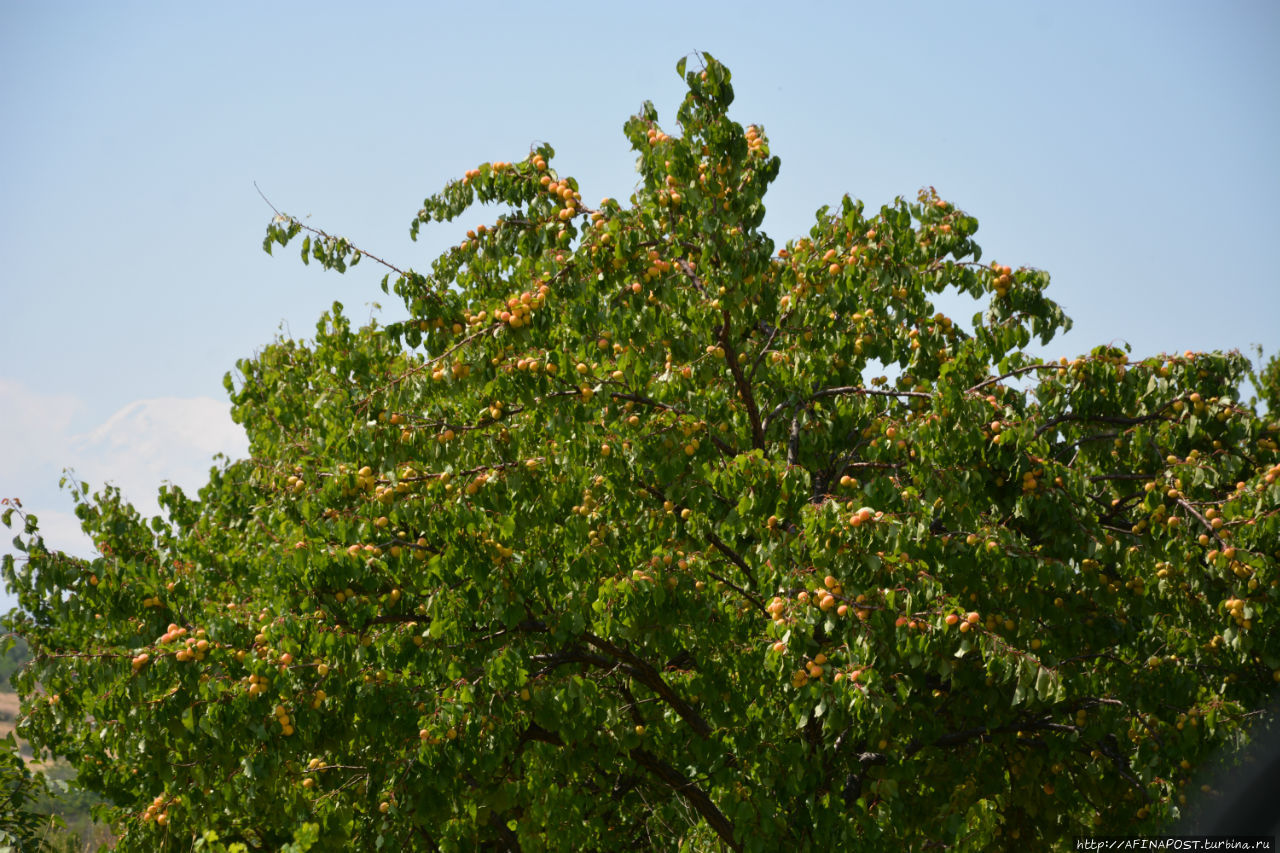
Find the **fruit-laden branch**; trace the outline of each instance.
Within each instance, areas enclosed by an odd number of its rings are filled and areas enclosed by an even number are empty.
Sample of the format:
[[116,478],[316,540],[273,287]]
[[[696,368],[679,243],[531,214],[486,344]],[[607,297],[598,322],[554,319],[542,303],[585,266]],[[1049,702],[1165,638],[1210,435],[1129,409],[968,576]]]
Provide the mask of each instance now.
[[728,579],[712,571],[706,572],[710,577],[733,590],[751,602],[759,610],[766,612],[763,602],[758,598]]
[[986,738],[991,735],[1019,731],[1045,730],[1072,733],[1078,731],[1077,727],[1068,724],[1054,723],[1045,718],[1037,720],[1024,720],[996,727],[977,727],[945,734],[928,743],[916,741],[909,742],[906,752],[907,756],[913,754],[926,746],[944,747],[957,745],[978,738]]
[[[524,461],[509,461],[476,466],[469,469],[458,471],[444,471],[420,474],[410,477],[402,477],[396,482],[426,482],[446,477],[451,478],[464,478],[488,471],[499,471],[524,465]],[[393,482],[390,478],[380,478],[372,481],[379,484],[389,484]],[[534,457],[543,462],[545,457]]]
[[741,851],[742,847],[736,841],[733,827],[724,815],[701,789],[681,775],[679,771],[662,761],[658,757],[643,749],[637,748],[630,751],[629,755],[642,767],[647,770],[672,790],[685,799],[706,821],[727,846],[734,851]]
[[[1011,732],[1039,730],[1075,733],[1079,731],[1078,727],[1067,724],[1055,723],[1046,715],[1035,719],[1027,717],[1001,726],[980,726],[944,734],[929,742],[913,740],[907,745],[906,755],[910,756],[927,746],[943,747],[956,745],[978,738],[985,739],[991,735]],[[1106,698],[1090,697],[1068,705],[1067,709],[1077,709],[1095,707],[1101,705],[1123,706],[1121,701]],[[1096,657],[1104,655],[1092,655],[1088,657]]]
[[535,723],[530,723],[524,732],[520,735],[520,746],[516,748],[518,752],[526,741],[536,741],[556,746],[563,747],[565,744],[563,740],[559,735],[540,726]]
[[[1066,456],[1066,451],[1076,450],[1081,445],[1091,442],[1113,440],[1119,436],[1118,430],[1084,436],[1076,440],[1053,449],[1053,454],[1061,458]],[[1071,456],[1070,460],[1064,463],[1068,467],[1072,467],[1078,457],[1078,452]]]
[[[610,392],[610,396],[614,399],[632,402],[670,412],[677,415],[688,416],[689,412],[682,408],[670,405],[643,395],[630,393]],[[721,452],[731,456],[737,455],[737,451],[715,436],[711,434],[710,439]],[[568,392],[568,396],[578,396],[582,392],[576,391]]]
[[[730,547],[713,532],[708,531],[708,539],[717,550],[740,569],[752,587],[758,587],[753,573],[743,558],[735,550]],[[764,613],[765,609],[763,602],[749,592],[737,586],[722,579],[717,578],[751,601],[756,608]],[[660,501],[666,501],[665,495],[658,487],[645,483],[640,483],[640,488],[647,492]]]
[[356,411],[366,411],[374,399],[385,394],[397,385],[409,378],[431,367],[450,356],[455,352],[477,338],[503,325],[496,322],[480,328],[440,354],[404,371],[386,384],[374,390],[355,405]]
[[[682,272],[687,276],[697,289],[701,293],[705,295],[707,291],[706,285],[696,271],[692,264],[686,259],[681,258],[677,260],[677,265]],[[689,246],[687,247],[696,251],[697,247]],[[657,245],[655,241],[654,245]]]
[[1224,544],[1218,532],[1207,519],[1188,502],[1183,498],[1176,498],[1176,503],[1182,507],[1201,524],[1203,528],[1207,531],[1208,535],[1214,538],[1220,545]]
[[726,362],[732,374],[740,396],[746,405],[751,426],[753,439],[753,448],[763,450],[765,446],[765,434],[760,417],[760,413],[749,383],[743,373],[731,340],[730,316],[728,309],[723,309],[719,338],[721,347],[724,351]]
[[1140,473],[1116,473],[1118,474],[1098,475],[1091,475],[1086,478],[1091,482],[1112,481],[1138,480],[1145,481],[1150,480],[1156,475]]
[[1117,771],[1142,797],[1145,803],[1151,803],[1150,795],[1142,784],[1133,774],[1128,761],[1118,748],[1113,734],[1109,734],[1095,743],[1100,753],[1111,759]]
[[658,401],[646,396],[632,393],[611,392],[611,398],[633,402],[671,412],[680,415],[688,415],[687,410]]
[[[988,739],[991,735],[1022,731],[1053,731],[1071,734],[1079,733],[1079,727],[1068,724],[1055,723],[1046,715],[1036,719],[1025,718],[1002,726],[981,726],[944,734],[929,742],[914,740],[908,744],[905,753],[908,757],[928,746],[944,747],[958,745],[974,739]],[[1143,796],[1149,798],[1142,786],[1132,774],[1127,762],[1111,742],[1099,741],[1097,745],[1100,751],[1112,760],[1121,775],[1142,792]],[[1067,706],[1076,709],[1094,707],[1101,705],[1123,706],[1123,702],[1108,698],[1090,697]],[[860,756],[863,763],[881,757],[877,752]]]

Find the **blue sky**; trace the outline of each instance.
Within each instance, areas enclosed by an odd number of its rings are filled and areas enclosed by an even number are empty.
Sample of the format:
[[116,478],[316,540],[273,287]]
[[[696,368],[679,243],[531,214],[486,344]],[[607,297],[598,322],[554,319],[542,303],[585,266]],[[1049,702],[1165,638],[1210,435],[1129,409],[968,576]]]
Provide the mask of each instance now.
[[766,227],[780,243],[809,229],[814,210],[847,192],[876,206],[929,185],[980,220],[985,258],[1050,270],[1053,294],[1077,323],[1046,352],[1070,356],[1102,343],[1129,342],[1137,355],[1184,349],[1280,348],[1280,275],[1276,272],[1274,206],[1280,195],[1280,5],[1273,2],[894,3],[400,4],[305,4],[23,3],[0,0],[0,252],[6,261],[0,276],[0,497],[19,497],[42,518],[50,543],[87,554],[56,480],[67,465],[96,487],[111,479],[149,513],[161,479],[198,488],[215,452],[244,453],[244,438],[227,416],[222,375],[282,330],[307,337],[320,313],[336,298],[362,318],[382,295],[369,265],[343,277],[302,266],[292,252],[270,258],[259,247],[270,212],[254,188],[255,181],[277,206],[390,259],[420,268],[476,220],[428,229],[417,244],[408,242],[407,224],[425,196],[484,160],[519,160],[535,141],[555,145],[559,173],[578,177],[586,200],[629,195],[636,176],[621,124],[648,98],[671,124],[683,87],[673,68],[680,56],[706,49],[733,69],[738,120],[763,124],[784,166],[768,201]]

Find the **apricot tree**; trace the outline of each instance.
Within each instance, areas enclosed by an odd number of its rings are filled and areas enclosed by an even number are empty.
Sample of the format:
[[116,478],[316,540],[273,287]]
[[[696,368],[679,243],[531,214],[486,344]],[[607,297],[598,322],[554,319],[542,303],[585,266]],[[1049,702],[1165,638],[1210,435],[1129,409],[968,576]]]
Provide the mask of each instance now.
[[[1236,352],[1133,357],[1116,346],[1050,362],[1024,352],[1068,325],[1041,270],[981,262],[974,218],[930,190],[872,211],[848,197],[820,210],[808,235],[778,248],[761,230],[765,190],[780,168],[762,129],[732,121],[729,70],[702,54],[669,134],[648,103],[624,125],[642,175],[632,199],[589,206],[543,145],[518,162],[485,162],[425,201],[410,230],[494,204],[494,215],[422,272],[401,268],[282,213],[268,227],[265,249],[301,242],[302,257],[338,271],[373,261],[386,269],[381,288],[402,298],[407,320],[355,327],[336,304],[309,341],[278,339],[226,380],[235,416],[250,436],[250,458],[219,465],[197,497],[162,488],[166,518],[144,519],[109,488],[78,504],[101,555],[86,561],[48,551],[28,515],[23,559],[3,569],[23,608],[6,623],[30,642],[35,662],[20,675],[26,738],[73,761],[81,783],[114,802],[124,851],[232,844],[300,849],[914,849],[926,844],[1050,847],[1075,834],[1153,830],[1185,809],[1192,773],[1210,753],[1244,739],[1280,674],[1276,610],[1280,492],[1276,417],[1238,399],[1250,364]],[[971,323],[944,317],[931,300],[948,290],[978,303]]]

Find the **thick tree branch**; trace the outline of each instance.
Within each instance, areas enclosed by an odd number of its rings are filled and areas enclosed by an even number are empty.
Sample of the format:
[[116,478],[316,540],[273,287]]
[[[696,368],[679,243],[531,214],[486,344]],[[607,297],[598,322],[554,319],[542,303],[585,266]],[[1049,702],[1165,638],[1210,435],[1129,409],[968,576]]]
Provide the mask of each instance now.
[[[740,569],[754,588],[758,587],[754,574],[741,555],[729,546],[714,533],[709,531],[708,537],[714,547],[731,562]],[[764,611],[764,605],[757,597],[744,590],[737,590],[750,600],[759,610]]]
[[800,418],[797,416],[792,419],[791,423],[788,444],[787,461],[788,467],[798,465],[801,427]]
[[914,740],[909,743],[906,749],[906,755],[912,755],[927,746],[945,747],[958,745],[974,739],[988,739],[991,735],[1021,731],[1046,730],[1067,733],[1074,733],[1078,731],[1077,727],[1066,724],[1054,723],[1045,717],[1040,719],[1025,719],[999,726],[979,726],[947,733],[929,742]]
[[627,672],[659,696],[701,737],[706,738],[712,733],[710,727],[695,709],[674,692],[654,667],[628,650],[588,632],[583,636],[588,644],[621,662]]
[[665,785],[687,801],[706,821],[727,846],[734,851],[741,851],[742,847],[736,840],[733,826],[704,791],[688,780],[677,770],[646,750],[639,747],[630,751],[631,758]]
[[752,431],[754,448],[763,450],[765,446],[765,436],[758,407],[750,385],[741,368],[731,338],[730,316],[728,309],[723,309],[723,320],[719,333],[720,344],[725,353],[725,358],[738,390],[739,394],[747,408]]
[[521,743],[528,741],[536,741],[562,747],[566,744],[559,735],[543,728],[535,723],[531,723],[521,735],[520,739]]
[[535,673],[535,677],[567,663],[581,663],[608,670],[615,667],[615,663],[607,658],[589,654],[579,648],[571,648],[552,654],[540,654],[532,655],[530,659],[535,662],[545,664],[542,671]]

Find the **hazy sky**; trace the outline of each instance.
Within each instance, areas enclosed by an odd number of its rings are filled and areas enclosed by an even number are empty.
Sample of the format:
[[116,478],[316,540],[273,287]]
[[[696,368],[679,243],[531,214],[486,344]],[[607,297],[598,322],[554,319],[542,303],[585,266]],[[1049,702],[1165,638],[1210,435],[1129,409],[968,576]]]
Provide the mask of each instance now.
[[149,513],[160,480],[198,488],[216,451],[244,454],[244,435],[228,420],[221,376],[281,331],[308,337],[319,314],[338,298],[356,318],[373,312],[380,272],[366,264],[344,277],[301,265],[292,251],[270,258],[259,247],[270,214],[253,182],[279,207],[399,263],[420,267],[481,218],[428,229],[416,245],[408,241],[407,225],[425,197],[484,160],[520,160],[540,140],[556,146],[555,168],[580,180],[585,200],[628,196],[637,178],[621,124],[649,98],[672,129],[682,88],[674,63],[694,50],[708,50],[734,71],[736,119],[763,124],[784,166],[769,198],[766,226],[779,244],[808,230],[815,210],[848,192],[875,207],[927,185],[980,219],[985,258],[1050,270],[1054,296],[1077,323],[1047,351],[1071,356],[1101,343],[1129,342],[1137,355],[1185,349],[1280,347],[1280,294],[1273,204],[1280,195],[1280,5],[1274,2],[940,3],[690,3],[284,4],[40,3],[0,1],[0,340],[0,497],[19,497],[40,516],[50,543],[88,554],[56,480],[67,465],[96,487],[111,479]]

